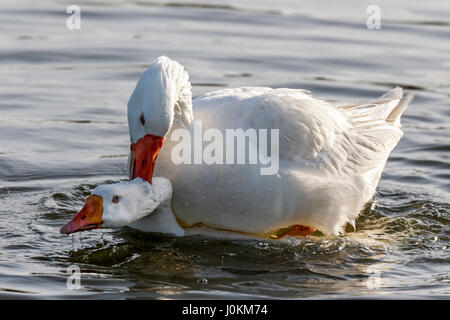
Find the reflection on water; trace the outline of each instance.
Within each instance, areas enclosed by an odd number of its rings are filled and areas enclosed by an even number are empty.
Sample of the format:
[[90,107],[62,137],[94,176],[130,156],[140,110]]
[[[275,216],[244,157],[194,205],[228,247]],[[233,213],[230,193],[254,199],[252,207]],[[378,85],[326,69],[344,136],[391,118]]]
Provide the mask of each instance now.
[[[267,1],[248,2],[203,0],[199,2],[166,2],[78,1],[82,11],[82,29],[70,31],[65,26],[67,4],[49,0],[37,3],[1,2],[0,98],[0,298],[20,297],[33,298],[183,298],[430,297],[449,297],[449,154],[450,86],[448,82],[450,50],[447,45],[450,34],[448,18],[450,10],[446,2],[420,3],[378,1],[382,14],[382,30],[366,30],[366,4],[359,2],[340,6],[284,1],[274,3]],[[417,96],[403,117],[405,136],[391,156],[380,183],[375,200],[358,219],[355,232],[350,226],[342,237],[287,238],[282,241],[221,239],[201,236],[178,238],[142,233],[129,229],[87,232],[70,237],[59,235],[59,227],[83,205],[84,199],[96,185],[125,179],[129,143],[125,104],[140,74],[151,61],[162,53],[180,61],[189,70],[195,96],[220,88],[252,85],[311,89],[315,96],[333,99],[360,99],[376,97],[398,84]],[[72,265],[80,266],[82,289],[67,289],[67,268]]]

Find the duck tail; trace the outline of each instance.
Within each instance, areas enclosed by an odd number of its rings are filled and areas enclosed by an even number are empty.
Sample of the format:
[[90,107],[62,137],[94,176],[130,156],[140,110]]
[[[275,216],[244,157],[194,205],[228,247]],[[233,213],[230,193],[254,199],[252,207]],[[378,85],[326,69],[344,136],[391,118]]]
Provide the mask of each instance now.
[[404,97],[402,87],[396,87],[375,100],[364,101],[357,103],[342,103],[334,105],[336,108],[342,110],[356,126],[365,125],[370,122],[380,124],[387,123],[395,127],[400,127],[401,125],[400,120],[401,116],[404,112],[414,96],[413,94],[408,94]]
[[409,104],[412,100],[414,98],[414,94],[408,94],[405,96],[403,96],[402,89],[399,87],[397,87],[384,95],[383,94],[382,98],[387,98],[400,99],[399,103],[395,106],[386,118],[386,122],[391,123],[396,126],[400,126],[400,120],[401,116],[407,108]]

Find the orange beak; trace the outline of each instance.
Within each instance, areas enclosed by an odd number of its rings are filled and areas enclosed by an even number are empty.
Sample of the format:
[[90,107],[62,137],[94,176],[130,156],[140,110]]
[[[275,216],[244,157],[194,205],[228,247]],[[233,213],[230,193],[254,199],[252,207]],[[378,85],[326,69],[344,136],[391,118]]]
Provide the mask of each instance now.
[[131,152],[129,174],[130,181],[137,177],[141,178],[146,181],[150,183],[152,182],[152,177],[156,160],[160,150],[164,142],[164,138],[159,136],[155,136],[150,134],[146,134],[143,138],[139,139],[136,143],[130,145]]
[[102,197],[96,195],[92,195],[87,198],[84,206],[80,212],[76,215],[66,224],[60,229],[60,233],[65,234],[70,234],[76,232],[87,230],[100,228],[100,226],[103,222],[102,218],[103,208],[103,201]]

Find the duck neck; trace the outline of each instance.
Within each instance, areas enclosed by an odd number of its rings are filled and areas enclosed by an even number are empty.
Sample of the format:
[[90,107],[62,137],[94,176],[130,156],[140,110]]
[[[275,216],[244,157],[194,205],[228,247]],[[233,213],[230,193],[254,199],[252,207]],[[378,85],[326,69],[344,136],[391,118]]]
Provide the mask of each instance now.
[[170,234],[177,236],[183,236],[185,232],[183,228],[181,228],[176,219],[171,206],[171,199],[163,202],[150,214],[128,225],[128,226],[141,231],[146,232],[152,232]]

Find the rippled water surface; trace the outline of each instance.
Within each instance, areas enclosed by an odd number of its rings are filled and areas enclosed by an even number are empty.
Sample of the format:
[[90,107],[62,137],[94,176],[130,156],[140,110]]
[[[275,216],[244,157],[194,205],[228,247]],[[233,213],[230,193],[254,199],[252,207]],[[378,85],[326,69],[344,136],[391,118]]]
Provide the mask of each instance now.
[[[367,30],[366,25],[368,1],[353,1],[325,4],[302,1],[168,1],[7,1],[0,2],[0,298],[346,298],[351,297],[428,298],[448,298],[450,293],[449,251],[450,239],[450,151],[450,5],[448,1],[380,1],[382,30]],[[310,89],[315,96],[333,99],[363,99],[376,97],[398,84],[417,96],[403,116],[404,137],[392,154],[382,177],[375,200],[359,218],[356,228],[339,237],[318,236],[284,241],[226,240],[202,237],[174,238],[142,233],[128,229],[87,232],[70,237],[59,234],[59,227],[80,209],[86,196],[97,184],[125,179],[129,141],[126,117],[126,103],[141,73],[151,61],[163,53],[181,62],[189,71],[195,96],[215,89],[248,85]],[[81,30],[66,29],[66,8],[70,3],[81,6]],[[68,290],[66,267],[76,264],[82,269],[81,290]]]

